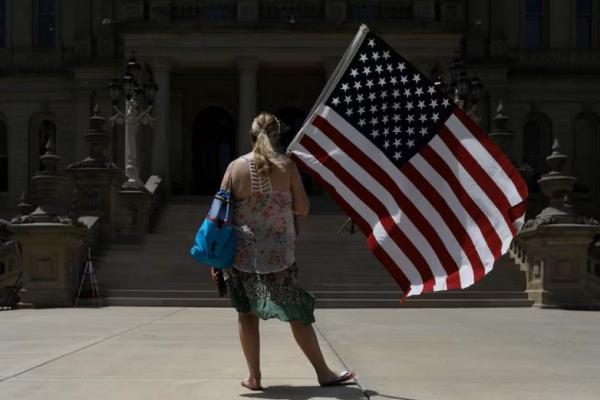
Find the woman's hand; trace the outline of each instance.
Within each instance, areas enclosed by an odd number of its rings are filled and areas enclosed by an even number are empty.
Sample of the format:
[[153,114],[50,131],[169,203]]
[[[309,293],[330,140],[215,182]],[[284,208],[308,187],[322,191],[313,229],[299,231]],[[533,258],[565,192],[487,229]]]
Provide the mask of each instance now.
[[218,269],[211,267],[211,274],[212,282],[215,287],[218,287],[219,285],[219,275],[222,274],[222,271]]

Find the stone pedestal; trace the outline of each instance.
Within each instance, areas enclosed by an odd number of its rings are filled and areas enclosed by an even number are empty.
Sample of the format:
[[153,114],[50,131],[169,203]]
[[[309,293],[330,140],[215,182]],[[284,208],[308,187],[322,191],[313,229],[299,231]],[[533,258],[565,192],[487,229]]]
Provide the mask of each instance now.
[[526,273],[527,279],[527,291],[529,299],[534,301],[534,305],[540,307],[583,308],[600,308],[600,294],[591,290],[587,283],[587,271],[588,247],[596,235],[600,234],[600,226],[596,225],[572,224],[550,224],[538,226],[533,229],[524,229],[519,236],[519,242],[525,251],[528,260]]
[[153,200],[152,194],[145,190],[136,191],[132,190],[124,190],[119,193],[120,209],[120,214],[119,235],[120,239],[135,242],[141,241],[148,230],[148,228]]
[[22,303],[30,303],[37,307],[71,306],[74,302],[74,298],[80,279],[79,268],[81,264],[80,256],[88,234],[87,228],[70,224],[56,223],[31,223],[27,224],[12,224],[9,229],[15,234],[17,240],[21,247],[21,253],[23,264],[23,287],[19,295]]
[[54,144],[51,137],[46,145],[46,153],[39,158],[45,168],[32,177],[32,188],[37,198],[37,208],[27,215],[28,205],[23,202],[19,205],[20,215],[12,220],[9,229],[15,234],[15,238],[20,247],[23,272],[23,289],[19,296],[22,302],[31,303],[35,306],[72,306],[79,279],[79,269],[84,254],[83,250],[90,233],[88,229],[79,219],[77,208],[78,198],[74,183],[58,171],[60,158],[56,153]]
[[550,205],[534,218],[526,222],[516,241],[526,255],[526,261],[523,265],[527,278],[527,292],[530,300],[534,300],[534,305],[540,307],[580,308],[587,309],[600,307],[600,289],[588,284],[596,278],[591,276],[588,270],[589,248],[596,236],[600,234],[600,224],[592,218],[586,218],[575,213],[572,207],[566,200],[577,180],[575,177],[563,174],[562,169],[567,159],[566,155],[562,154],[557,140],[554,141],[552,154],[546,158],[550,171],[538,180],[541,191],[550,201]]

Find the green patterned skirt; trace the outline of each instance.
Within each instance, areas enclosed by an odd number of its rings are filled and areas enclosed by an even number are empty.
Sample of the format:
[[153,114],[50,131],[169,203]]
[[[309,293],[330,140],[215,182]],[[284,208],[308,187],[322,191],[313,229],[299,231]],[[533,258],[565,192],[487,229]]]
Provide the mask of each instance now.
[[253,313],[262,319],[276,318],[282,321],[287,322],[298,320],[305,324],[314,323],[314,307],[315,299],[313,295],[302,288],[299,283],[297,267],[295,263],[288,268],[282,271],[266,274],[249,273],[237,270],[233,268],[224,270],[224,278],[227,285],[231,303],[239,313]]

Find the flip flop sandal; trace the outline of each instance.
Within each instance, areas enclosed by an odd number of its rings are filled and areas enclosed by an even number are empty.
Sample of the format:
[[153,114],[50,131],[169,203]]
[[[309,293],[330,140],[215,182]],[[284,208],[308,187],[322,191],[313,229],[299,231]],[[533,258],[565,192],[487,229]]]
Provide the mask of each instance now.
[[321,383],[320,384],[321,387],[326,387],[339,385],[343,384],[352,379],[355,377],[355,373],[353,371],[349,370],[344,370],[340,376],[339,376],[335,379],[329,382]]
[[241,386],[253,391],[263,391],[265,390],[264,387],[260,386],[256,388],[248,386],[245,381],[241,381]]

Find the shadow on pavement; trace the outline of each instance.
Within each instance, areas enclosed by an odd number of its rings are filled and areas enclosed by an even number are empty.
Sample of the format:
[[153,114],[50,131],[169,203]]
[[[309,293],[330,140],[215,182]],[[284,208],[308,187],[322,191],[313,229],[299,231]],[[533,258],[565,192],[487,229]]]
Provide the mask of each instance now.
[[366,393],[367,398],[371,398],[375,396],[377,396],[377,398],[399,400],[415,400],[417,399],[410,398],[393,396],[389,395],[381,394],[375,391],[371,390],[365,390],[365,395]]
[[267,387],[265,391],[241,394],[240,396],[248,398],[259,399],[288,400],[309,400],[315,398],[323,399],[354,400],[363,400],[377,396],[377,398],[399,400],[415,400],[415,399],[393,396],[382,394],[372,390],[368,390],[364,391],[352,384],[326,388],[314,386],[296,386],[280,385]]
[[265,391],[252,393],[241,394],[240,396],[257,399],[306,400],[317,398],[323,399],[326,398],[344,400],[365,400],[366,398],[362,390],[357,387],[352,385],[323,388],[316,386],[298,386],[279,385],[275,386],[268,386]]

